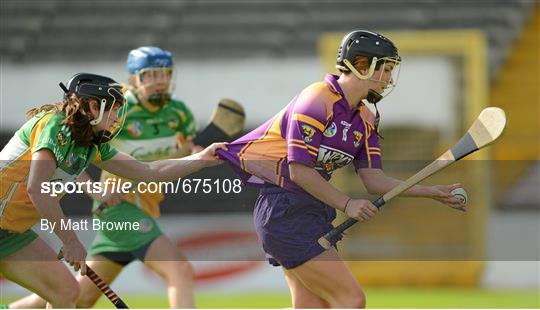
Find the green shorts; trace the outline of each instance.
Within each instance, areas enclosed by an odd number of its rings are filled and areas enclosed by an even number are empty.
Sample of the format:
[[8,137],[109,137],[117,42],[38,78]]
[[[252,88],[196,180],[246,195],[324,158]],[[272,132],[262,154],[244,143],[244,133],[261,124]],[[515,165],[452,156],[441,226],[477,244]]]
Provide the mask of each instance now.
[[[127,202],[122,202],[115,206],[106,208],[102,213],[101,220],[108,222],[124,222],[139,223],[139,230],[99,230],[90,248],[89,254],[93,256],[106,252],[128,252],[142,247],[153,241],[163,233],[154,219],[135,205]],[[97,208],[98,204],[94,202],[94,208]]]
[[37,238],[38,236],[34,231],[30,229],[22,233],[13,233],[6,230],[0,228],[0,261],[12,254],[15,253],[25,247]]

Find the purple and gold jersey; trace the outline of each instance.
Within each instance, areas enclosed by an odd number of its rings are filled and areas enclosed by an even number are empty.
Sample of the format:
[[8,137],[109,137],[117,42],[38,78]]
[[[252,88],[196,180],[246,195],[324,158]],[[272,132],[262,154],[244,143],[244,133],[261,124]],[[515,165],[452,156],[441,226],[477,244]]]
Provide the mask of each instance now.
[[374,125],[374,114],[361,102],[352,112],[337,81],[337,76],[327,75],[324,81],[312,84],[299,93],[286,107],[270,120],[251,132],[229,144],[228,151],[219,151],[220,156],[227,160],[245,182],[250,185],[262,185],[267,182],[294,192],[306,193],[301,188],[290,180],[288,162],[298,162],[316,169],[325,179],[329,180],[333,171],[353,162],[355,168],[373,168],[382,169],[380,144]]

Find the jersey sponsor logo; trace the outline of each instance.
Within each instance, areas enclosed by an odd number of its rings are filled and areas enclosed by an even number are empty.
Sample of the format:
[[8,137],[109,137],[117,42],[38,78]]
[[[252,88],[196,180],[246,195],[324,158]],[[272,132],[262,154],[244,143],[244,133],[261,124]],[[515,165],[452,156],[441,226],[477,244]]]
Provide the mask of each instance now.
[[177,141],[177,136],[174,134],[165,137],[147,138],[148,139],[133,138],[129,136],[118,139],[114,139],[111,144],[115,148],[118,150],[128,154],[139,160],[154,160],[167,158],[178,150]]
[[160,148],[154,148],[150,149],[141,146],[136,148],[132,150],[129,154],[138,160],[156,160],[168,157],[178,151],[178,146],[168,146]]
[[356,148],[358,148],[360,145],[361,140],[363,135],[362,134],[360,131],[353,131],[354,139],[354,143],[353,143]]
[[334,171],[349,164],[353,160],[353,156],[340,150],[329,147],[324,145],[320,145],[316,164],[315,169],[321,169],[329,173]]
[[310,143],[315,133],[316,132],[314,128],[308,125],[304,124],[302,126],[302,132],[303,140],[308,143]]
[[326,137],[330,137],[328,138],[335,136],[335,135],[337,131],[337,124],[336,126],[335,122],[331,122],[333,123],[327,128],[326,129],[323,134]]
[[128,132],[131,136],[136,137],[138,137],[142,135],[143,130],[143,126],[141,122],[137,120],[130,122],[127,127]]

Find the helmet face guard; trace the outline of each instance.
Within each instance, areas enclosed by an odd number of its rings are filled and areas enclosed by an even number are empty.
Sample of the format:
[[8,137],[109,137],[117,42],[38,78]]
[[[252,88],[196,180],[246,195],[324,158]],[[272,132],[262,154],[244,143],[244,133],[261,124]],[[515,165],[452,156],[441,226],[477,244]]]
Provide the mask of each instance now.
[[[379,93],[377,90],[370,89],[368,99],[371,103],[375,103],[390,93],[397,84],[400,68],[401,58],[395,45],[387,38],[377,33],[363,30],[357,30],[351,32],[344,37],[339,48],[335,67],[344,72],[352,72],[358,79],[371,81],[385,84],[384,90]],[[367,74],[362,74],[353,65],[357,56],[363,56],[367,57],[369,61],[369,65]]]
[[98,125],[105,117],[106,121],[104,127],[107,128],[96,133],[94,142],[97,144],[108,142],[116,137],[120,132],[124,124],[126,117],[126,110],[124,96],[118,97],[118,94],[122,94],[115,88],[111,87],[108,91],[111,96],[112,100],[101,99],[100,106],[100,111],[98,117],[90,122],[91,125]]
[[[108,111],[105,125],[107,129],[101,130],[96,133],[94,141],[97,144],[105,143],[115,138],[120,132],[123,127],[126,117],[126,110],[124,105],[118,108],[119,109],[114,108]],[[116,111],[116,117],[113,121],[111,116],[115,114]]]
[[163,106],[170,100],[173,89],[173,71],[172,67],[165,67],[161,68],[148,68],[138,71],[135,75],[135,87],[137,91],[144,87],[146,89],[156,86],[160,86],[164,89],[161,91],[153,91],[147,94],[147,99],[149,103],[155,106]]
[[[374,104],[391,93],[396,86],[399,79],[401,61],[398,59],[387,57],[379,59],[377,57],[373,57],[370,66],[366,75],[361,74],[348,60],[343,60],[346,66],[358,79],[371,81],[376,83],[380,83],[384,84],[384,90],[380,93],[373,89],[369,89],[372,96],[368,96],[368,101],[373,104]],[[380,98],[373,98],[374,93],[380,95]]]
[[[162,106],[169,101],[173,90],[173,64],[172,55],[170,52],[157,47],[140,47],[133,50],[128,54],[127,67],[129,73],[135,75],[134,87],[136,92],[140,94],[144,90],[147,101],[154,106]],[[153,89],[156,86],[157,90]]]

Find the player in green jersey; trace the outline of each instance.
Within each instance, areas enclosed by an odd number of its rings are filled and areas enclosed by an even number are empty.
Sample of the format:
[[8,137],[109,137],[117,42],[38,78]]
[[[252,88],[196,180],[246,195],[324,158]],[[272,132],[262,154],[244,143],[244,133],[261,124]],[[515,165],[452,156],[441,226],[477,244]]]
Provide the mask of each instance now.
[[[193,146],[192,140],[196,133],[196,125],[193,115],[184,103],[171,97],[173,82],[173,62],[171,53],[156,47],[141,47],[131,51],[128,55],[127,65],[130,90],[126,93],[127,107],[127,115],[124,127],[113,145],[118,149],[128,153],[140,160],[152,160],[184,156],[203,148]],[[90,252],[94,258],[90,265],[107,281],[112,282],[117,277],[124,267],[134,260],[140,261],[166,281],[170,308],[194,308],[193,279],[192,265],[169,238],[162,233],[155,220],[160,214],[159,204],[165,199],[162,193],[146,193],[129,194],[121,197],[113,197],[105,202],[114,207],[103,210],[102,219],[109,221],[138,221],[143,229],[137,232],[114,232],[100,231],[93,243]],[[92,307],[100,296],[100,292],[88,279],[80,278],[82,293],[78,303],[79,307]],[[94,201],[95,209],[104,201]],[[104,172],[102,180],[111,176]]]
[[[111,144],[118,150],[129,154],[139,160],[153,160],[181,157],[202,149],[191,142],[196,133],[196,124],[192,113],[182,101],[171,98],[173,83],[173,61],[171,53],[156,47],[142,47],[129,51],[127,65],[129,76],[129,89],[126,93],[126,119],[122,130]],[[108,283],[113,282],[126,265],[135,260],[139,260],[165,280],[168,286],[169,305],[173,308],[194,308],[193,281],[193,270],[191,264],[182,254],[172,241],[164,235],[154,219],[160,215],[159,205],[164,199],[163,193],[131,193],[124,195],[115,194],[104,197],[97,195],[91,195],[94,200],[94,211],[101,203],[106,203],[108,207],[101,212],[101,219],[108,222],[121,221],[139,222],[141,227],[140,231],[99,231],[89,251],[93,258],[88,264],[94,270]],[[101,293],[87,277],[80,277],[81,294],[76,306],[88,308],[94,305]],[[45,306],[45,302],[38,296],[33,295],[11,305],[33,308]],[[119,178],[104,171],[101,177],[102,183],[108,178]],[[86,181],[90,176],[85,175],[81,180]]]
[[54,307],[74,308],[80,292],[79,285],[66,267],[56,259],[56,253],[30,228],[40,220],[45,220],[62,242],[64,258],[84,275],[86,271],[86,251],[73,230],[65,225],[67,221],[59,205],[59,197],[50,194],[50,185],[68,185],[92,163],[104,170],[129,179],[140,181],[169,181],[220,163],[215,157],[216,148],[225,148],[225,144],[215,144],[199,153],[182,159],[169,159],[150,162],[142,162],[123,152],[119,152],[106,142],[111,141],[122,127],[125,114],[125,102],[121,86],[108,77],[85,73],[81,73],[72,77],[67,86],[61,85],[65,93],[64,99],[61,103],[45,105],[29,112],[30,119],[19,129],[0,153],[0,274],[41,296]]

